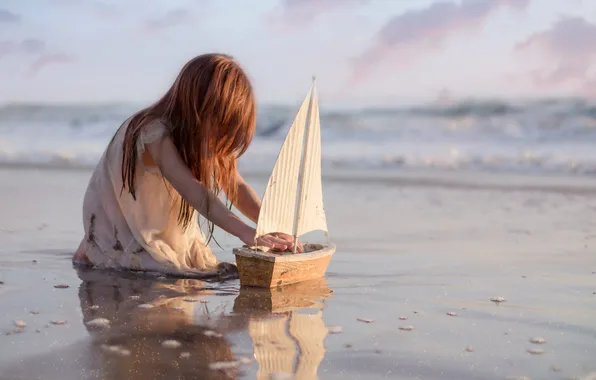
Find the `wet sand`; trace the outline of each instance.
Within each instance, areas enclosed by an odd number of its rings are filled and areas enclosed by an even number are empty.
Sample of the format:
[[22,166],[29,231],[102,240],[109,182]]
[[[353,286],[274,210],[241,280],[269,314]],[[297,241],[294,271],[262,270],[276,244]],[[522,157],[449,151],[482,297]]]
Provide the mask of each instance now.
[[[338,246],[325,279],[271,292],[240,288],[237,280],[218,283],[149,277],[130,274],[75,270],[69,261],[82,233],[80,204],[90,171],[0,169],[2,209],[0,223],[0,379],[171,379],[285,378],[273,373],[294,373],[297,379],[486,379],[527,378],[538,379],[596,379],[596,190],[596,181],[540,178],[535,180],[506,176],[445,176],[438,178],[410,174],[367,182],[360,176],[336,175],[325,182],[326,209],[332,239]],[[220,260],[233,260],[230,249],[238,243],[234,238],[219,235],[224,252],[213,246]],[[110,320],[109,328],[97,329],[85,324],[99,317]],[[246,178],[260,191],[266,179],[260,175]],[[23,320],[27,326],[16,329],[14,320]],[[530,343],[531,338],[544,338],[544,344]],[[504,303],[490,302],[493,297],[504,297]],[[69,288],[53,287],[65,283]]]

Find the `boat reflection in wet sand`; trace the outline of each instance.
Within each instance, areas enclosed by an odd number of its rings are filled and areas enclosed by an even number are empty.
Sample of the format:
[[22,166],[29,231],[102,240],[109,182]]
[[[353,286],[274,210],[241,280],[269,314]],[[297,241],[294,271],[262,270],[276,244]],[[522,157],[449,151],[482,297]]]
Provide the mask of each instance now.
[[259,364],[257,375],[258,380],[270,379],[272,374],[277,373],[294,374],[294,379],[317,379],[318,368],[326,353],[324,342],[328,332],[322,317],[326,299],[333,293],[328,287],[324,278],[297,283],[279,288],[265,289],[250,287],[242,287],[234,303],[234,312],[244,314],[248,319],[248,332],[252,340],[255,359]]

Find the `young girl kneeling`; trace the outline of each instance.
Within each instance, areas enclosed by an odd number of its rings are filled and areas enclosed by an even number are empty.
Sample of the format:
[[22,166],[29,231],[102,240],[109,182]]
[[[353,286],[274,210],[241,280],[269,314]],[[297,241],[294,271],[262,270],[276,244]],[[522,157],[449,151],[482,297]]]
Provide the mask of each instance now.
[[[247,225],[224,205],[216,195],[221,189],[237,209],[254,222],[258,219],[260,200],[254,191],[237,172],[236,161],[247,149],[254,135],[256,120],[256,104],[251,84],[243,69],[229,55],[207,54],[194,58],[185,65],[172,86],[162,98],[153,105],[138,112],[123,123],[112,139],[93,173],[84,198],[83,213],[85,235],[72,261],[98,267],[162,272],[176,275],[209,276],[217,269],[218,263],[208,246],[198,224],[198,213],[209,221],[209,234],[215,225],[236,236],[246,244],[255,245],[255,229]],[[271,234],[258,238],[256,244],[283,250],[292,247],[293,239],[286,234]]]

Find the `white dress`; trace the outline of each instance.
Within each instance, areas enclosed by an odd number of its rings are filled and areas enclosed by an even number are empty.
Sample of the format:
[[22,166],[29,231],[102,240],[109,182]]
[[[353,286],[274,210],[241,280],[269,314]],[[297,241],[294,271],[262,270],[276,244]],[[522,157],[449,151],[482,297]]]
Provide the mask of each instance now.
[[185,231],[177,221],[181,200],[180,195],[162,175],[158,167],[144,165],[143,156],[146,144],[156,141],[166,134],[167,130],[163,123],[156,121],[144,127],[137,141],[137,159],[135,188],[136,201],[126,189],[122,190],[122,173],[123,141],[130,118],[120,129],[106,149],[91,178],[84,198],[83,209],[83,217],[85,236],[76,254],[85,255],[92,265],[99,268],[123,269],[158,272],[167,274],[197,277],[208,277],[235,270],[229,263],[218,263],[213,253],[206,244],[198,222],[198,214],[195,209],[193,219]]

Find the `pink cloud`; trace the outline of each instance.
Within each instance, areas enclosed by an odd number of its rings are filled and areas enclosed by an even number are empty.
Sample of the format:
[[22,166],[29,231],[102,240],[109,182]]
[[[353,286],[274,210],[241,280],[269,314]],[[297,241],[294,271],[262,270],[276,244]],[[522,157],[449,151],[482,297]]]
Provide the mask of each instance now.
[[106,20],[113,20],[117,19],[120,15],[120,11],[117,6],[112,4],[108,4],[101,2],[97,1],[92,4],[92,8],[99,18]]
[[148,20],[145,22],[144,27],[147,31],[153,31],[177,26],[190,23],[194,20],[189,9],[179,8],[168,11],[160,17]]
[[419,59],[421,55],[436,51],[449,39],[455,35],[480,28],[490,15],[504,7],[523,9],[529,4],[530,0],[462,0],[461,2],[443,1],[434,3],[426,8],[418,10],[411,10],[391,18],[378,32],[375,36],[372,45],[359,56],[352,61],[354,82],[366,79],[376,65],[390,60],[393,64],[410,65]]
[[596,99],[596,78],[585,83],[585,84],[580,90],[582,94],[588,97]]
[[63,53],[49,53],[40,55],[37,59],[32,62],[29,68],[28,73],[29,77],[35,76],[39,72],[46,67],[50,65],[56,64],[71,63],[75,61],[74,57],[70,55]]
[[48,52],[46,42],[40,39],[34,38],[28,38],[20,41],[12,41],[8,40],[4,41],[0,41],[0,59],[9,55],[21,55],[35,57],[27,72],[27,76],[31,77],[36,75],[42,69],[49,65],[61,63],[69,63],[74,61],[73,57],[64,53],[56,53]]
[[339,9],[344,10],[348,7],[359,5],[363,5],[370,2],[370,0],[281,0],[278,6],[271,13],[266,16],[266,23],[273,25],[276,29],[285,30],[289,30],[301,27],[305,27],[315,21],[317,17],[324,13],[332,12]]
[[5,56],[12,54],[15,50],[15,43],[12,41],[0,41],[0,59],[1,59]]
[[14,13],[4,9],[0,9],[0,23],[17,23],[21,21],[21,17],[18,15]]
[[559,20],[550,29],[535,34],[517,45],[515,49],[519,54],[536,54],[545,58],[545,65],[550,68],[541,68],[531,71],[530,76],[534,85],[541,88],[551,88],[562,85],[575,85],[579,92],[593,93],[596,79],[590,79],[590,68],[596,64],[596,25],[578,17],[567,17]]

